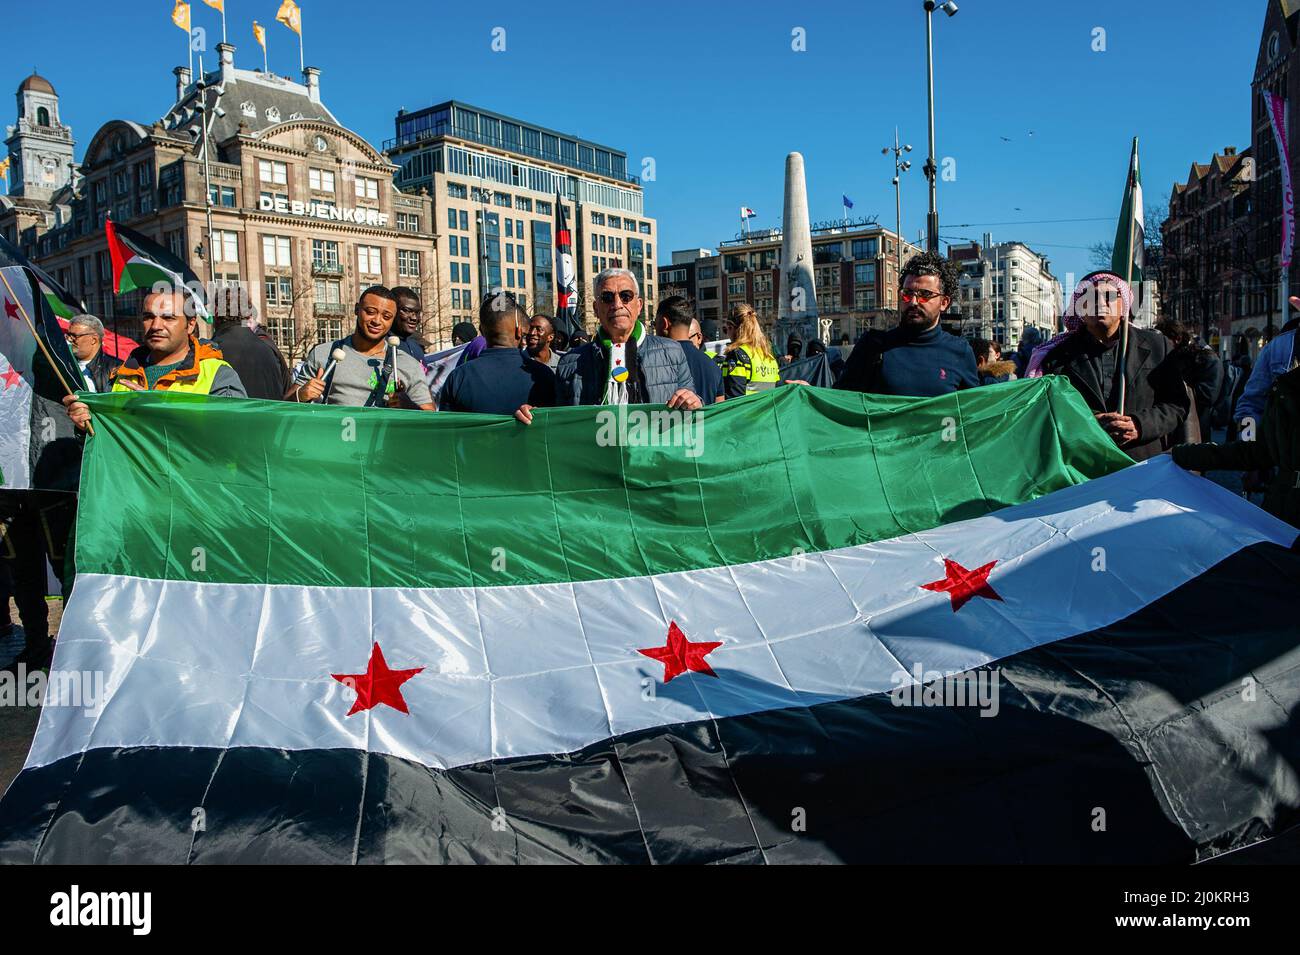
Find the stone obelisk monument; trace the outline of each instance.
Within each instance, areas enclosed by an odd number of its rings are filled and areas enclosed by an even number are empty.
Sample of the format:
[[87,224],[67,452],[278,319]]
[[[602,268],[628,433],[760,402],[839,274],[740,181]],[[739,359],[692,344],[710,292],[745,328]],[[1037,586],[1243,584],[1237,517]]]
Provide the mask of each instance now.
[[803,157],[799,152],[791,152],[786,159],[779,305],[774,346],[782,348],[791,334],[796,334],[805,344],[818,336],[812,250]]

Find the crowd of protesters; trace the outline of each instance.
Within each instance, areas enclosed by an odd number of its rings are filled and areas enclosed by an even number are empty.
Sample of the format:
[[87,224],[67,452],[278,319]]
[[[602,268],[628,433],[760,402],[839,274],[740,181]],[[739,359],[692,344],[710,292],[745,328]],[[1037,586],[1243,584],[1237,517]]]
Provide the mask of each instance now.
[[[614,267],[593,280],[596,334],[566,334],[549,315],[531,314],[508,292],[490,293],[480,307],[477,326],[463,321],[452,330],[452,351],[439,354],[449,373],[433,376],[427,362],[420,294],[412,288],[369,287],[357,298],[351,335],[317,345],[292,369],[249,307],[217,309],[212,340],[201,338],[194,310],[183,292],[147,294],[142,304],[143,343],[121,362],[103,352],[104,328],[93,315],[72,318],[65,335],[90,392],[166,391],[291,402],[505,415],[530,425],[535,409],[561,406],[651,403],[688,411],[787,385],[819,384],[847,391],[925,398],[1047,375],[1061,375],[1074,386],[1107,436],[1137,462],[1172,448],[1175,462],[1194,470],[1239,468],[1261,474],[1279,469],[1265,497],[1265,507],[1295,524],[1300,518],[1300,442],[1291,440],[1300,424],[1299,336],[1290,325],[1262,351],[1252,370],[1248,360],[1225,363],[1176,321],[1148,331],[1131,325],[1132,291],[1119,275],[1097,271],[1081,279],[1063,312],[1061,332],[1045,342],[1037,330],[1027,326],[1016,351],[1005,359],[997,342],[951,335],[940,322],[958,293],[958,268],[937,253],[920,253],[901,272],[898,321],[892,328],[867,330],[850,350],[792,336],[776,350],[749,304],[736,304],[723,323],[721,347],[711,354],[690,301],[677,295],[660,301],[651,328],[644,323],[640,285],[632,272]],[[0,598],[14,593],[28,642],[18,662],[47,666],[52,646],[44,621],[45,560],[57,561],[72,526],[71,507],[53,529],[34,504],[0,516],[9,521],[9,554],[0,563]],[[70,420],[82,433],[94,427],[88,404],[71,395],[65,400]],[[1228,428],[1228,444],[1207,444],[1214,427]]]

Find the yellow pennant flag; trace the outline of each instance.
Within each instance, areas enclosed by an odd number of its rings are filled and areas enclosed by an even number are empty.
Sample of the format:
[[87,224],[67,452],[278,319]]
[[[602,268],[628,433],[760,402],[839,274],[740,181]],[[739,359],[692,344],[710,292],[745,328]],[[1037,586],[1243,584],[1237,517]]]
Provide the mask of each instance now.
[[257,21],[253,21],[253,32],[257,43],[266,51],[266,41],[265,30]]
[[9,173],[10,163],[10,158],[7,157],[0,161],[0,178],[3,178],[7,181]]
[[210,7],[216,9],[224,14],[224,0],[203,0],[204,3]]
[[191,31],[190,8],[189,4],[182,0],[176,0],[172,15],[172,21],[174,25],[188,33]]
[[283,0],[276,17],[277,21],[282,23],[301,37],[301,12],[294,0]]

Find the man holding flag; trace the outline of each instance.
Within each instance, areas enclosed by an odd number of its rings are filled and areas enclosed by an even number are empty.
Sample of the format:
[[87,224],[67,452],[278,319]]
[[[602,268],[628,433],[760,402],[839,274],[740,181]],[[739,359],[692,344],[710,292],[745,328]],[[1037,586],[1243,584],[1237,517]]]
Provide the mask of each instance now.
[[[135,350],[114,374],[110,391],[116,392],[152,390],[163,390],[226,397],[247,398],[245,389],[237,374],[218,349],[195,336],[196,319],[188,305],[187,294],[180,291],[154,291],[144,297],[141,316],[144,344]],[[72,395],[64,399],[69,418],[79,430],[87,430],[91,417],[89,407]]]

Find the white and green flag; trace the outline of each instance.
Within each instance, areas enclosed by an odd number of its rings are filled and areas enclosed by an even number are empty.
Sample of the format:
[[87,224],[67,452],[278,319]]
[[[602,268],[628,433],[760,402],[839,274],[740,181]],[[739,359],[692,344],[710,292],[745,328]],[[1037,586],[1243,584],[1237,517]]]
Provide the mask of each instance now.
[[1133,137],[1131,156],[1113,249],[1112,270],[1115,274],[1126,279],[1135,289],[1142,285],[1144,270],[1144,221],[1142,188],[1139,165],[1138,138]]

